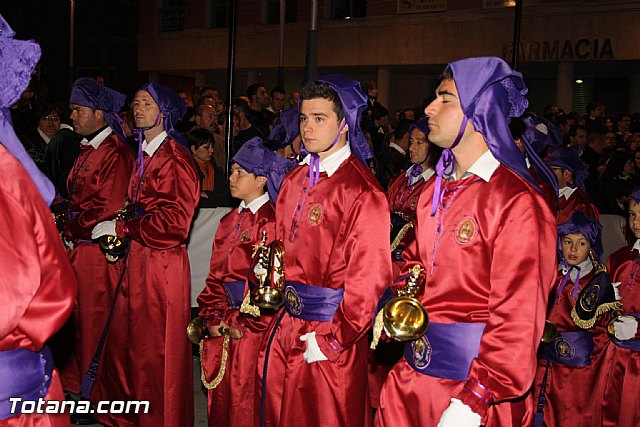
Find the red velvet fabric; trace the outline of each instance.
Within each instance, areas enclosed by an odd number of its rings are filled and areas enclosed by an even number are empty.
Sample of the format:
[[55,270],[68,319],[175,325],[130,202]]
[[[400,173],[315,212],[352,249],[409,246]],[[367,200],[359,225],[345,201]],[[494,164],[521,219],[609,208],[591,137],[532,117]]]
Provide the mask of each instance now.
[[[475,175],[461,181],[444,181],[443,201],[434,217],[430,216],[433,187],[421,194],[417,208],[418,220],[416,238],[406,251],[409,267],[417,261],[424,264],[426,277],[425,291],[418,297],[429,313],[430,321],[443,323],[462,322],[486,324],[480,344],[478,357],[472,361],[466,383],[432,377],[415,372],[403,359],[394,367],[382,389],[376,424],[380,426],[435,426],[453,397],[459,399],[482,417],[486,426],[527,425],[533,421],[533,399],[529,393],[535,374],[537,349],[543,330],[548,295],[557,273],[556,256],[557,235],[555,219],[541,195],[506,167],[498,166],[488,183]],[[480,384],[493,398],[489,406],[471,392]]]
[[[247,209],[240,213],[235,209],[230,212],[221,220],[214,240],[210,270],[204,290],[199,296],[200,316],[208,320],[210,325],[218,325],[223,318],[229,324],[243,332],[243,337],[238,340],[230,340],[225,375],[218,387],[208,391],[208,408],[209,426],[253,426],[255,413],[254,396],[256,385],[257,356],[262,338],[272,316],[268,310],[261,309],[261,315],[258,319],[230,308],[224,288],[223,283],[233,281],[246,281],[254,245],[260,242],[263,230],[267,231],[268,240],[275,238],[275,208],[271,202],[266,202],[254,215]],[[207,381],[211,381],[219,371],[220,367],[214,358],[206,355],[222,351],[218,342],[224,338],[219,337],[204,340],[203,364],[208,375]],[[249,288],[245,284],[245,296]]]
[[562,224],[570,220],[572,214],[577,211],[582,211],[585,215],[598,220],[600,219],[600,214],[595,205],[591,202],[586,194],[578,187],[571,195],[568,200],[563,195],[559,198],[557,223]]
[[[3,255],[0,261],[0,297],[4,303],[0,315],[0,351],[18,349],[41,350],[48,339],[61,328],[71,312],[77,289],[76,279],[61,242],[49,210],[29,176],[17,160],[0,144],[0,228],[1,232],[0,247]],[[0,425],[43,427],[69,425],[69,416],[33,415],[24,414],[4,421]],[[53,378],[46,399],[64,400],[58,374],[54,369]]]
[[[607,347],[607,351],[604,357],[609,370],[607,376],[608,380],[604,393],[602,426],[611,427],[615,426],[630,427],[640,425],[640,407],[638,403],[640,399],[640,353],[635,351],[620,348],[612,343]],[[631,246],[626,246],[613,253],[608,259],[607,266],[612,282],[622,282],[618,288],[625,313],[640,313],[640,260],[640,253]],[[636,334],[635,340],[640,339],[640,335]]]
[[76,246],[69,255],[79,283],[77,303],[73,313],[73,325],[76,338],[71,361],[60,370],[64,388],[77,393],[85,373],[94,354],[102,330],[104,326],[122,267],[121,261],[114,264],[108,263],[98,244],[87,242],[80,243],[79,239],[90,240],[92,230],[97,223],[115,218],[117,212],[125,203],[129,181],[134,163],[132,150],[116,134],[112,133],[104,139],[97,149],[90,145],[82,146],[80,157],[76,160],[68,180],[70,210],[79,214],[65,225],[64,234],[66,239],[75,242]]
[[[361,162],[351,155],[330,178],[322,172],[318,184],[309,189],[308,178],[309,166],[297,167],[285,177],[276,207],[276,236],[285,243],[285,268],[287,280],[327,288],[344,289],[344,296],[331,322],[305,321],[285,314],[274,336],[268,360],[268,376],[266,380],[266,398],[265,426],[316,426],[325,424],[360,427],[372,423],[367,386],[367,341],[365,333],[370,327],[378,297],[391,281],[391,269],[389,251],[389,207],[383,192],[371,173]],[[300,336],[315,330],[319,347],[329,360],[309,364],[302,358],[307,345],[300,341]],[[274,326],[273,321],[262,345],[258,375],[261,381],[266,341]],[[257,406],[262,393],[258,393],[256,402]]]
[[94,398],[109,400],[150,400],[150,414],[102,414],[97,417],[100,422],[107,425],[164,426],[184,426],[193,424],[193,399],[191,345],[186,337],[185,329],[190,320],[190,271],[185,241],[199,196],[198,176],[192,159],[186,149],[168,137],[152,157],[144,156],[145,169],[142,182],[134,170],[129,191],[130,198],[134,188],[138,195],[137,207],[146,213],[125,223],[132,239],[124,282],[120,291],[105,348],[103,365],[94,390]]
[[[605,350],[611,344],[607,334],[608,314],[604,314],[599,317],[593,327],[587,330],[592,334],[594,341],[594,347],[591,357],[591,365],[584,367],[571,367],[539,359],[534,391],[537,404],[546,365],[550,363],[547,379],[546,391],[545,395],[547,403],[544,409],[544,417],[545,425],[549,427],[573,425],[578,426],[596,426],[600,424],[595,421],[601,414],[599,402],[602,402],[606,377],[605,367],[603,363]],[[569,279],[558,300],[556,292],[564,276],[559,276],[549,303],[550,310],[547,319],[554,323],[559,332],[585,331],[576,326],[570,314],[576,303],[573,297],[574,283]],[[593,271],[580,279],[578,292],[582,291],[594,276]]]

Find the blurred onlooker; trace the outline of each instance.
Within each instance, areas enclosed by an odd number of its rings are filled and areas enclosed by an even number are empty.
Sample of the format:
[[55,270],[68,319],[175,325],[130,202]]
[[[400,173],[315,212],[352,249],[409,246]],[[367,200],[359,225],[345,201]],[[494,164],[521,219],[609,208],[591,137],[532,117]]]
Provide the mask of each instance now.
[[597,198],[599,194],[600,182],[599,178],[600,174],[599,168],[600,166],[600,158],[604,149],[604,136],[599,133],[593,133],[587,138],[587,143],[580,158],[588,165],[589,176],[585,179],[585,186],[587,194],[593,199]]
[[631,117],[629,114],[623,114],[619,116],[617,134],[619,139],[622,143],[627,142],[630,135]]
[[44,171],[45,151],[49,142],[56,132],[60,129],[61,123],[61,113],[60,108],[54,105],[48,105],[41,109],[37,115],[38,119],[35,125],[18,133],[20,139],[27,152],[41,170]]
[[260,138],[266,139],[270,133],[270,128],[273,118],[273,113],[267,110],[270,104],[269,96],[264,85],[259,83],[251,84],[247,89],[247,96],[249,100],[249,111],[247,116],[249,120],[259,133]]
[[603,120],[603,117],[605,110],[604,106],[598,102],[590,102],[587,106],[587,113],[585,116],[585,126],[589,134],[594,132],[603,133],[605,132]]
[[218,167],[213,158],[214,146],[213,134],[205,129],[196,128],[187,133],[187,142],[196,164],[200,182],[201,196],[198,207],[213,208],[221,206],[228,206],[230,203],[230,196],[226,178],[223,169]]
[[409,129],[413,121],[406,119],[401,119],[396,126],[393,132],[393,138],[388,147],[384,148],[377,157],[378,161],[376,172],[376,177],[386,192],[390,180],[399,173],[407,169],[411,163],[408,155],[409,143]]
[[574,148],[579,156],[582,155],[583,151],[587,144],[587,139],[588,135],[586,130],[584,126],[577,124],[573,124],[570,128],[568,135],[569,137],[569,142],[568,146]]
[[298,100],[300,95],[299,91],[292,91],[289,97],[289,108],[298,108]]
[[279,113],[284,109],[285,97],[286,94],[284,89],[278,86],[276,86],[271,90],[270,95],[270,104],[267,108],[267,110],[275,114]]
[[600,188],[599,208],[602,214],[613,214],[625,217],[627,213],[624,203],[624,198],[630,194],[631,190],[635,187],[634,175],[634,164],[631,156],[625,151],[615,151],[610,158],[600,179],[601,183]]

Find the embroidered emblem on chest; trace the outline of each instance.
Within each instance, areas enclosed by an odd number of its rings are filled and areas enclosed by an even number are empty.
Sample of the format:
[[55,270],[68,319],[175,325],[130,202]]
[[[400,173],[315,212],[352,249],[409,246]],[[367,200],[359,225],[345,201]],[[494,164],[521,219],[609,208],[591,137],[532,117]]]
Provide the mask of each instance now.
[[308,223],[312,226],[317,226],[323,222],[324,216],[322,204],[316,203],[310,206],[308,212],[307,219]]
[[455,234],[455,240],[460,244],[467,244],[474,240],[477,235],[478,231],[478,227],[476,221],[471,217],[465,217],[460,221],[456,227]]
[[411,343],[413,351],[413,361],[415,366],[420,369],[426,368],[430,364],[431,360],[432,347],[426,336],[422,336],[422,337],[418,339]]
[[302,312],[303,304],[301,299],[295,288],[291,286],[286,286],[284,293],[286,306],[291,314],[298,315]]
[[580,306],[585,312],[589,313],[593,312],[596,308],[600,291],[600,286],[596,284],[591,286],[580,296],[579,301]]
[[248,229],[244,229],[246,230],[243,230],[240,236],[239,241],[241,243],[250,240],[251,236],[250,230]]
[[575,353],[575,349],[572,343],[564,337],[559,337],[554,340],[553,346],[554,344],[554,350],[558,358],[565,360],[568,360],[574,357]]

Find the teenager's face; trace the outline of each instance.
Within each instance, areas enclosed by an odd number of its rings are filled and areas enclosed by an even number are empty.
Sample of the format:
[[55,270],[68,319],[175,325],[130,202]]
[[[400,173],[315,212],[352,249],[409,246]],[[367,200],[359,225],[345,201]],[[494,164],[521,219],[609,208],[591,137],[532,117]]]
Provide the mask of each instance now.
[[[333,105],[332,101],[321,98],[314,98],[316,99],[303,100],[301,104],[300,115],[300,134],[308,152],[321,154],[321,158],[329,155],[335,152],[341,148],[346,144],[346,132],[349,130],[347,125],[340,132],[340,127],[341,123],[333,109]],[[340,133],[339,141],[329,151],[324,152],[331,144]]]
[[640,238],[640,204],[633,200],[629,200],[629,223],[632,230],[636,238]]
[[258,190],[262,186],[255,174],[248,172],[235,162],[230,168],[229,183],[230,191],[232,196],[238,199],[244,200],[248,198]]
[[[436,145],[445,148],[450,147],[454,142],[457,136],[463,118],[463,114],[458,96],[458,92],[454,81],[450,79],[442,81],[436,90],[436,99],[429,104],[425,109],[425,113],[429,118],[428,122],[430,131],[429,136],[429,140]],[[471,125],[468,123],[465,133],[472,131]]]
[[424,163],[427,157],[429,150],[430,145],[429,141],[424,133],[418,129],[415,128],[411,130],[409,141],[409,149],[410,159],[412,164],[420,164]]
[[586,238],[580,233],[574,233],[563,236],[561,241],[562,245],[562,252],[564,260],[570,265],[577,265],[585,261],[589,255],[590,245]]

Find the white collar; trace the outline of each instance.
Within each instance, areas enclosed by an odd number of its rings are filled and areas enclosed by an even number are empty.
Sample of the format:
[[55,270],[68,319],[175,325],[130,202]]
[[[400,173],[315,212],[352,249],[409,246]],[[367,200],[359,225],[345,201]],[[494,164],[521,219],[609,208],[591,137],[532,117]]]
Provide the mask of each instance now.
[[113,132],[111,128],[108,125],[105,129],[98,134],[90,141],[89,141],[85,138],[82,139],[81,142],[82,145],[90,145],[95,149],[97,149],[104,140],[108,136]]
[[430,167],[424,170],[421,175],[420,175],[416,177],[411,177],[410,173],[413,168],[418,165],[413,164],[410,168],[409,167],[405,173],[405,174],[410,180],[410,185],[414,185],[415,183],[421,179],[422,179],[426,182],[427,181],[435,174],[435,170],[434,169]]
[[640,252],[640,239],[637,239],[632,248],[632,250],[639,250]]
[[45,142],[47,144],[49,143],[51,138],[49,137],[48,137],[38,126],[37,131],[40,136]]
[[[348,141],[347,144],[342,148],[330,155],[325,158],[320,160],[320,172],[326,172],[329,177],[331,177],[345,160],[348,159],[351,154],[351,150]],[[309,153],[300,163],[300,165],[309,165],[311,156]]]
[[469,168],[465,173],[463,177],[469,174],[474,174],[488,183],[495,170],[499,167],[500,163],[493,155],[490,150],[488,150],[480,156]]
[[394,142],[390,142],[389,145],[390,148],[393,148],[397,150],[400,154],[405,155],[406,155],[406,150],[401,147]]
[[583,277],[590,273],[593,269],[593,263],[589,257],[581,263],[575,266],[577,268],[571,268],[572,266],[567,267],[563,265],[561,269],[562,274],[565,275],[569,272],[571,280],[575,283],[579,271],[581,277]]
[[142,148],[149,156],[153,156],[162,143],[168,135],[167,135],[166,131],[162,131],[160,134],[153,138],[151,142],[143,141]]
[[254,214],[266,203],[269,201],[269,193],[265,193],[258,197],[253,200],[248,204],[243,201],[240,202],[238,209],[238,214],[243,210],[241,209],[247,208]]
[[578,187],[573,188],[568,186],[563,187],[565,188],[559,189],[559,197],[560,197],[564,196],[567,201],[575,191],[577,188]]

